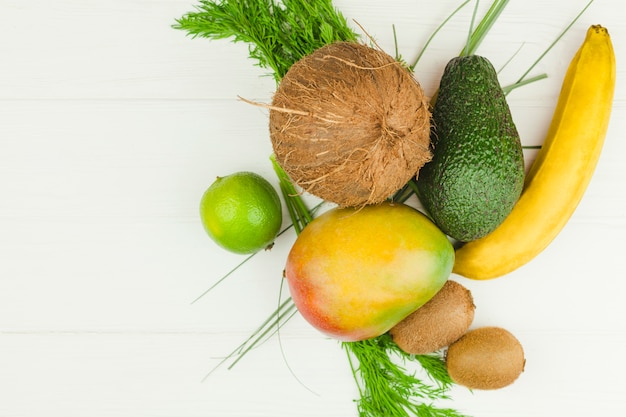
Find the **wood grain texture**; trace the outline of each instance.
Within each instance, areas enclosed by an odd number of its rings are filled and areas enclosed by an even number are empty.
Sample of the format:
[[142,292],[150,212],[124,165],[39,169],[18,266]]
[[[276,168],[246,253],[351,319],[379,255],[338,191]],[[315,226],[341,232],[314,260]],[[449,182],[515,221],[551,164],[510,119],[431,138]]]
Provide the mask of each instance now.
[[[256,350],[232,370],[220,369],[203,383],[204,374],[248,335],[277,306],[283,262],[295,236],[287,232],[270,252],[260,254],[197,303],[190,302],[243,259],[222,251],[206,237],[198,219],[199,197],[216,176],[240,170],[254,170],[276,184],[268,158],[270,151],[266,111],[237,100],[237,96],[269,102],[276,84],[248,59],[245,45],[191,38],[171,28],[175,18],[194,8],[191,0],[29,0],[0,1],[0,417],[123,417],[356,416],[356,388],[344,353],[336,342],[319,335],[297,316],[280,334]],[[508,100],[525,145],[540,144],[552,114],[564,72],[588,25],[599,23],[609,28],[615,45],[618,65],[614,112],[602,157],[589,189],[569,224],[545,252],[528,265],[502,279],[479,283],[455,277],[472,290],[477,305],[475,325],[499,325],[512,331],[526,347],[527,370],[513,386],[494,392],[470,392],[455,388],[450,406],[475,417],[624,415],[626,337],[622,237],[626,235],[625,142],[621,137],[626,130],[626,75],[620,65],[626,31],[619,0],[597,0],[533,72],[546,72],[550,78],[512,92]],[[492,59],[504,85],[515,81],[587,2],[584,1],[531,2],[512,1],[478,52]],[[398,34],[398,51],[410,62],[433,30],[460,2],[337,0],[336,6],[365,29],[386,50],[394,54],[393,24]],[[428,94],[434,93],[443,66],[463,45],[471,16],[469,5],[438,34],[415,71]],[[534,152],[526,151],[528,164]]]

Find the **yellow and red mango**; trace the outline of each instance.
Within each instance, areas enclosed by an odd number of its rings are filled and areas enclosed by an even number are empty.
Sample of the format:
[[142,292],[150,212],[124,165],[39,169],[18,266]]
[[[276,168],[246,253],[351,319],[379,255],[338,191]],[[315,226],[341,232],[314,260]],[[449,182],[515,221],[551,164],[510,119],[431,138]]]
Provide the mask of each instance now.
[[454,249],[447,237],[426,216],[408,205],[396,203],[383,203],[359,208],[334,208],[322,214],[305,227],[296,240],[287,258],[285,273],[292,299],[302,316],[313,326],[327,335],[342,341],[358,341],[381,335],[425,303],[439,291],[450,275],[454,261]]

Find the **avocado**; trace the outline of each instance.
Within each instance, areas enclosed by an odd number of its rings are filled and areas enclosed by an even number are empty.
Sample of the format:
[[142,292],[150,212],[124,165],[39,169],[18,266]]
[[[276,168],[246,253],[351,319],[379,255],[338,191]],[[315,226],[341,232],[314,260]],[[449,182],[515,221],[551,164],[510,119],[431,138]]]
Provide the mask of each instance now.
[[495,229],[510,212],[520,196],[524,181],[524,160],[520,138],[494,67],[488,59],[477,55],[454,57],[447,64],[441,79],[437,97],[432,112],[431,142],[433,157],[420,171],[416,182],[420,201],[434,222],[449,236],[461,242],[467,242],[483,237]]

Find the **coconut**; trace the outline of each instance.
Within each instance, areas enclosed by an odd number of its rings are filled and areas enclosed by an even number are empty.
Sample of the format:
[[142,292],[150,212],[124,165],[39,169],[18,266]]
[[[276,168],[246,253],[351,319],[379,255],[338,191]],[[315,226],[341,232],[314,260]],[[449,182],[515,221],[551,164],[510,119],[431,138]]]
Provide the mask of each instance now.
[[342,206],[360,206],[382,202],[407,183],[431,157],[430,144],[430,114],[428,102],[419,83],[401,63],[378,49],[352,42],[339,42],[322,47],[294,64],[280,82],[270,107],[270,135],[276,160],[294,182],[306,192]]

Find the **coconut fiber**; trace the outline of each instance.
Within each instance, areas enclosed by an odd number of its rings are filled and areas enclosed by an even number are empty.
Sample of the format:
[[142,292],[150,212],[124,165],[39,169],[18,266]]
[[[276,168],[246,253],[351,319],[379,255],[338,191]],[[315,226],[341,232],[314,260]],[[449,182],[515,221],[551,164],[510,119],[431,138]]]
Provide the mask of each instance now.
[[276,160],[295,183],[308,193],[342,206],[360,206],[382,202],[407,183],[431,157],[429,145],[430,117],[428,102],[419,84],[408,70],[392,57],[378,49],[352,42],[338,42],[321,48],[294,64],[280,82],[270,109],[270,135]]

